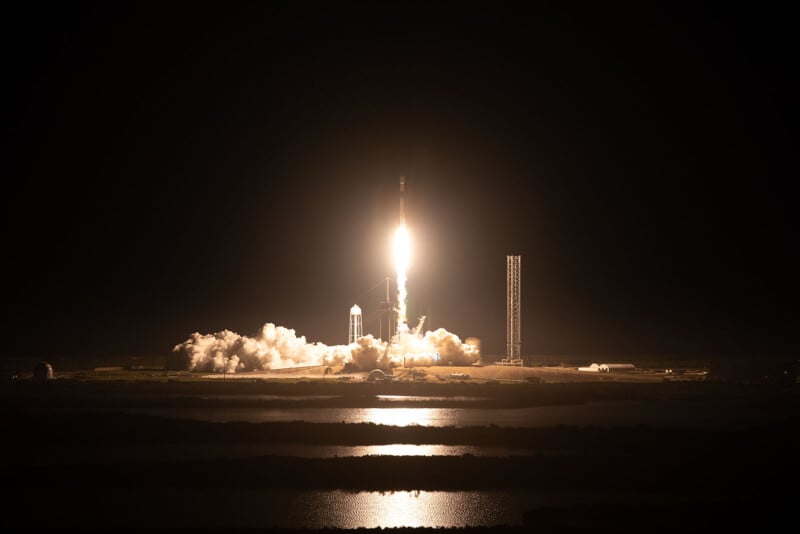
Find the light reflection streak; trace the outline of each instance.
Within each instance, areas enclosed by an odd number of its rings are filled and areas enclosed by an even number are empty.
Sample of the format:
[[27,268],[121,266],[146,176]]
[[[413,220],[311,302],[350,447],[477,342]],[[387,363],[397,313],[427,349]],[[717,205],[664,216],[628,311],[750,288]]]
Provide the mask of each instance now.
[[431,426],[434,420],[437,409],[431,408],[368,408],[363,411],[363,417],[362,422],[402,427],[414,425],[425,426]]
[[432,522],[429,508],[431,504],[429,498],[419,499],[420,491],[397,491],[380,495],[380,502],[370,508],[371,516],[365,522],[381,526],[385,525],[399,527],[416,527],[427,526]]
[[378,401],[391,402],[437,402],[441,401],[452,402],[476,402],[485,400],[489,400],[485,397],[463,396],[425,396],[403,395],[376,395],[375,397]]
[[390,444],[392,445],[369,446],[363,446],[364,455],[407,456],[434,456],[441,455],[446,450],[442,445],[426,444],[421,445],[411,444]]

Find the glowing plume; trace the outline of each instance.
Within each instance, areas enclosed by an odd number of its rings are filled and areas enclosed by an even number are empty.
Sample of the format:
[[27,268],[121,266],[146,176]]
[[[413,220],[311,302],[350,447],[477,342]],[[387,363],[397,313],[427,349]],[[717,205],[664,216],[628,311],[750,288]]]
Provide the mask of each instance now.
[[409,265],[410,255],[410,242],[409,235],[404,222],[401,223],[394,235],[394,257],[395,263],[398,294],[398,305],[397,326],[399,331],[401,326],[407,322],[406,300],[407,296],[406,282],[407,280],[407,270]]

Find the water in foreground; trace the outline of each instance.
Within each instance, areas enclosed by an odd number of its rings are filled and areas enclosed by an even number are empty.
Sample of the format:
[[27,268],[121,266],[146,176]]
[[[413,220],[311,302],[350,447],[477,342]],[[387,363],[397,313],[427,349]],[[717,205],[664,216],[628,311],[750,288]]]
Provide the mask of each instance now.
[[[17,494],[14,498],[20,500],[16,518],[10,520],[11,525],[24,518],[20,524],[28,527],[91,528],[273,528],[306,529],[334,528],[343,529],[410,527],[522,526],[526,510],[550,506],[612,505],[622,502],[629,504],[649,504],[652,498],[635,494],[602,494],[587,492],[483,491],[420,491],[364,492],[257,489],[174,489],[160,488],[145,492],[132,490],[96,491],[77,490],[66,497],[65,493],[44,489]],[[37,514],[36,509],[47,509],[48,514]],[[681,499],[671,500],[680,507]]]
[[0,469],[9,492],[1,507],[6,527],[95,528],[217,528],[342,529],[412,527],[534,527],[542,533],[542,521],[571,521],[589,508],[606,520],[621,521],[623,506],[642,520],[648,532],[668,516],[688,523],[691,510],[717,508],[722,514],[703,512],[706,518],[735,518],[740,510],[756,509],[747,500],[753,495],[769,495],[769,500],[786,503],[779,481],[796,479],[797,390],[768,392],[734,389],[724,395],[658,388],[632,391],[628,400],[609,399],[607,389],[598,389],[595,396],[566,404],[477,406],[473,396],[383,396],[357,404],[345,397],[272,395],[251,399],[239,395],[165,394],[153,387],[148,393],[71,387],[61,390],[9,389],[2,399],[0,417],[7,435],[0,448],[7,461]]

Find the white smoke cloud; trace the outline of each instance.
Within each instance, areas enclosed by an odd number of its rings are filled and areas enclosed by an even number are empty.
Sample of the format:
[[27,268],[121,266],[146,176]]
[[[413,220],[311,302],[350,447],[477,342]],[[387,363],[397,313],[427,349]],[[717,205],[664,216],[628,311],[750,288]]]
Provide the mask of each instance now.
[[387,368],[393,364],[420,365],[468,365],[479,361],[480,352],[477,346],[461,342],[457,336],[441,328],[421,336],[403,330],[389,343],[375,338],[369,334],[348,345],[328,346],[318,342],[309,344],[304,336],[297,336],[294,330],[268,323],[253,337],[242,336],[229,330],[206,335],[195,333],[172,349],[176,359],[173,365],[178,368],[197,371],[234,373],[238,371],[256,371],[312,365],[340,365],[349,363],[360,369]]
[[470,365],[480,360],[480,349],[475,345],[462,343],[459,337],[442,328],[432,331],[428,331],[421,337],[401,330],[395,341],[390,347],[391,360],[396,363],[403,363],[407,366],[412,365]]

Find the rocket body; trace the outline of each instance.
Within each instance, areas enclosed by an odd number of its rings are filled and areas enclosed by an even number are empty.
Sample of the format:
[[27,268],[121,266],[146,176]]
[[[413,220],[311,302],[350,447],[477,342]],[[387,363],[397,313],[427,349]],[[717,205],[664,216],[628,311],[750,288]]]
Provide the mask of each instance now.
[[397,316],[396,335],[400,335],[403,331],[408,332],[407,321],[407,311],[406,306],[407,292],[406,285],[410,254],[410,249],[409,238],[405,223],[404,189],[405,185],[405,176],[400,176],[400,224],[395,232],[394,241],[394,256],[396,271],[396,281],[398,294],[397,303]]
[[401,223],[405,222],[404,199],[404,190],[405,180],[404,176],[400,176],[400,219]]

